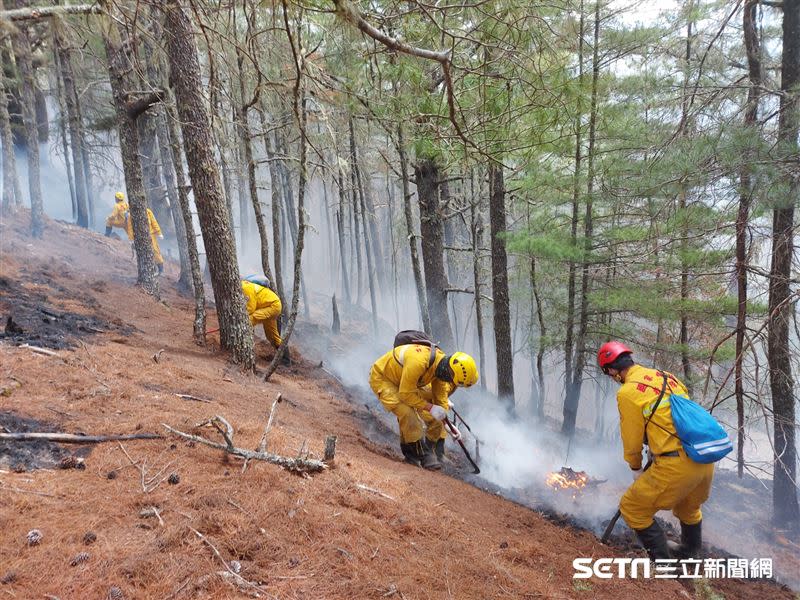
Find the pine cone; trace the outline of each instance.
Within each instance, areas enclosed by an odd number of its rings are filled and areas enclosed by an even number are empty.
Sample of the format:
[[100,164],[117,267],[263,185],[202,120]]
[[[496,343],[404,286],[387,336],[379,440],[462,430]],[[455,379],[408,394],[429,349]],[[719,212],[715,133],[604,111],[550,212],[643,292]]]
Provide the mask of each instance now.
[[89,531],[84,534],[83,538],[83,542],[85,545],[89,545],[93,543],[97,540],[97,537],[95,533],[91,531]]
[[178,474],[176,473],[171,473],[168,478],[168,483],[174,485],[178,484],[180,482],[180,478]]
[[4,585],[14,583],[17,579],[17,573],[14,571],[9,571],[4,574],[0,580],[0,584]]
[[76,566],[84,562],[88,561],[90,557],[89,553],[85,552],[81,552],[74,557],[70,562],[70,566]]
[[33,529],[28,532],[27,537],[27,542],[29,546],[35,546],[41,542],[43,535],[41,531],[37,529]]
[[112,586],[109,590],[107,598],[109,600],[123,600],[124,596],[122,590],[116,586]]

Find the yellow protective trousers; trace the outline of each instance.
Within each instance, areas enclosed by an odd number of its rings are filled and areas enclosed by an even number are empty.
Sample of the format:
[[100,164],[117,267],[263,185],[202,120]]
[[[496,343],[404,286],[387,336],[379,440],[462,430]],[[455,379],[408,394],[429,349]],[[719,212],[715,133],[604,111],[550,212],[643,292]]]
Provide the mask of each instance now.
[[661,510],[672,510],[673,514],[683,523],[690,525],[698,524],[702,520],[701,505],[709,498],[714,472],[714,464],[701,464],[693,461],[680,449],[678,457],[655,457],[653,464],[630,486],[621,498],[619,508],[626,523],[634,530],[644,529],[652,525],[654,515]]
[[[442,423],[431,416],[430,412],[413,408],[400,400],[399,389],[398,385],[388,380],[377,370],[373,367],[370,373],[369,385],[387,411],[392,412],[397,418],[400,431],[401,443],[417,443],[422,437],[427,425],[427,431],[426,436],[429,441],[434,442],[446,436]],[[419,391],[428,403],[432,397],[432,392],[428,392],[430,397],[426,396],[424,389]]]

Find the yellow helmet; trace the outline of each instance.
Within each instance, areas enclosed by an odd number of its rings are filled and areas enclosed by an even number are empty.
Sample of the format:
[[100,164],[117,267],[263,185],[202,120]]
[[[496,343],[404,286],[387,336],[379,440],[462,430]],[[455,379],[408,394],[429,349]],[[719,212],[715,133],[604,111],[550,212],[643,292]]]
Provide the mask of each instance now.
[[473,385],[477,382],[479,377],[478,370],[475,360],[468,354],[461,352],[456,352],[448,357],[448,362],[453,374],[453,383],[459,387],[469,387]]
[[117,191],[115,195],[115,199],[118,201],[124,201],[125,197],[124,193],[121,191]]

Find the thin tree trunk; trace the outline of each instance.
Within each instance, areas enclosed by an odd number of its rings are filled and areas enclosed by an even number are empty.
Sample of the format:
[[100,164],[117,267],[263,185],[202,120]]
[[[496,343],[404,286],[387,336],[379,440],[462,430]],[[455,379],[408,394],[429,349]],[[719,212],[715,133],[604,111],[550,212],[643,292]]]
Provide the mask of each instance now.
[[103,36],[107,54],[109,76],[116,113],[123,167],[134,236],[134,245],[136,252],[138,276],[137,282],[148,294],[159,297],[159,287],[150,235],[141,165],[139,158],[139,141],[136,122],[129,113],[127,101],[129,88],[126,74],[131,71],[130,44],[123,42],[120,32],[114,20],[108,20]]
[[0,64],[0,132],[2,136],[3,154],[2,158],[3,178],[3,189],[2,206],[4,213],[21,203],[14,150],[13,134],[11,129],[7,95],[5,84],[5,75]]
[[271,209],[271,220],[273,239],[273,259],[276,290],[280,298],[285,299],[282,272],[282,247],[280,226],[281,220],[281,178],[278,165],[275,159],[275,154],[271,147],[269,129],[269,124],[266,117],[266,110],[265,101],[262,94],[258,112],[263,133],[263,142],[270,175]]
[[59,121],[59,130],[61,141],[71,201],[72,217],[75,222],[79,224],[78,208],[75,191],[75,185],[69,148],[70,144],[66,124],[67,118],[62,79],[60,74],[62,70],[59,64],[58,54],[54,52],[54,64],[57,70],[56,77],[56,94],[58,103]]
[[[577,231],[579,219],[581,171],[582,159],[582,100],[584,77],[584,34],[585,30],[584,1],[580,0],[580,6],[578,59],[579,75],[576,113],[574,122],[575,132],[575,151],[570,239],[573,247],[577,249]],[[574,429],[575,414],[573,416],[572,399],[569,391],[572,387],[574,352],[575,307],[576,303],[576,262],[570,258],[568,272],[567,295],[567,309],[565,330],[564,354],[566,391],[562,415],[563,413],[562,431],[570,435]]]
[[504,176],[502,167],[492,162],[488,169],[490,187],[489,205],[491,240],[492,286],[494,304],[493,319],[494,327],[498,384],[498,399],[511,415],[515,409],[515,403],[513,373],[513,353],[511,335],[507,256],[505,242],[502,238],[507,229],[506,218]]
[[[743,158],[740,170],[740,187],[739,204],[736,222],[736,247],[737,313],[735,361],[735,391],[737,410],[737,470],[739,478],[743,478],[745,430],[743,370],[745,334],[747,319],[747,229],[753,190],[750,162],[753,152],[749,150]],[[743,124],[757,141],[760,137],[760,133],[757,128],[757,119],[761,84],[761,54],[756,22],[759,0],[747,0],[743,12],[743,36],[747,52],[749,79],[750,84]]]
[[473,261],[473,281],[475,305],[476,327],[479,350],[479,372],[481,389],[486,390],[485,363],[485,347],[483,325],[483,319],[480,256],[482,244],[482,237],[483,228],[481,215],[478,209],[479,201],[473,189],[470,210],[471,238]]
[[427,333],[432,333],[428,303],[422,276],[417,247],[416,236],[414,232],[413,214],[411,203],[411,194],[409,182],[408,161],[406,156],[403,127],[400,122],[397,126],[397,149],[400,162],[404,212],[408,237],[412,267],[423,328]]
[[342,270],[342,280],[346,303],[351,304],[352,300],[350,292],[349,279],[347,268],[346,251],[346,247],[344,233],[343,216],[345,211],[344,196],[344,178],[341,167],[339,165],[338,170],[337,187],[339,199],[339,207],[336,213],[336,220],[338,235],[340,259]]
[[[788,529],[800,525],[800,510],[798,506],[796,470],[797,458],[795,435],[796,429],[794,380],[792,373],[792,351],[789,341],[789,326],[797,301],[790,302],[792,293],[790,282],[792,273],[794,222],[794,206],[800,192],[800,182],[796,170],[786,164],[783,176],[787,192],[785,197],[779,199],[773,211],[773,224],[769,297],[768,357],[774,426],[773,518],[775,523]],[[786,157],[796,156],[798,151],[798,135],[800,131],[800,0],[783,0],[783,45],[781,67],[781,90],[778,138],[780,151]]]
[[[297,316],[302,275],[302,255],[304,246],[305,230],[305,198],[307,179],[307,116],[305,91],[302,80],[302,73],[290,26],[287,5],[283,0],[283,13],[287,36],[294,58],[296,70],[296,80],[294,90],[294,114],[299,127],[299,144],[300,156],[297,211],[297,234],[294,250],[293,288],[291,308],[286,328],[282,334],[283,342],[277,351],[265,375],[265,380],[269,380],[287,349],[295,324]],[[298,34],[297,46],[302,49],[302,43],[299,37],[301,29],[298,25]]]
[[[536,276],[536,261],[535,256],[531,256],[530,263],[530,280],[532,297],[532,301],[535,305],[535,309],[539,331],[536,357],[535,362],[535,372],[537,378],[538,400],[536,408],[536,415],[541,421],[544,417],[544,405],[546,394],[543,361],[545,350],[545,342],[547,334],[546,329],[546,324],[543,314],[542,304],[538,289],[538,284]],[[532,370],[534,369],[534,365],[532,364]]]
[[[351,199],[353,222],[353,239],[355,243],[356,269],[356,282],[357,286],[356,303],[359,304],[363,295],[363,269],[361,253],[361,230],[359,214],[360,212],[360,204],[358,198],[357,174],[355,148],[354,131],[352,121],[352,117],[349,117],[349,140],[350,154],[349,158],[350,170]],[[364,227],[366,230],[366,223]]]
[[429,312],[433,337],[448,353],[453,351],[453,334],[448,312],[448,280],[444,265],[443,229],[439,200],[440,170],[434,159],[419,159],[414,167],[420,216],[420,227],[422,255],[425,267],[424,272]]
[[89,227],[89,214],[86,183],[82,147],[82,130],[78,110],[78,100],[71,58],[71,54],[68,50],[61,23],[59,18],[53,18],[52,23],[55,45],[55,55],[59,71],[56,76],[59,82],[63,80],[63,95],[67,118],[74,173],[76,214],[77,224],[83,227]]
[[367,279],[370,297],[370,302],[372,317],[373,335],[377,336],[378,332],[378,323],[377,306],[375,284],[375,272],[374,270],[370,236],[370,229],[367,225],[368,218],[367,214],[364,189],[359,167],[359,163],[352,116],[350,118],[350,135],[352,162],[352,166],[355,177],[356,188],[354,190],[354,200],[357,193],[359,203],[364,220],[364,246],[367,265]]
[[167,0],[164,10],[166,15],[165,28],[171,84],[174,90],[178,112],[183,130],[183,139],[209,267],[220,327],[220,337],[223,347],[232,351],[232,359],[246,370],[253,370],[255,366],[252,330],[245,309],[236,254],[236,247],[229,212],[226,207],[214,154],[211,127],[202,94],[203,84],[192,25],[182,8],[180,0]]
[[35,97],[35,85],[31,60],[31,48],[26,25],[20,24],[18,32],[12,35],[12,38],[22,90],[22,111],[26,137],[28,164],[28,179],[31,208],[31,235],[35,238],[42,237],[44,225],[43,203],[40,178],[40,162],[39,143]]
[[581,278],[580,311],[575,353],[574,371],[571,378],[571,383],[568,387],[562,431],[570,436],[574,433],[580,399],[586,356],[586,339],[588,324],[591,255],[593,234],[593,196],[596,125],[597,117],[597,100],[600,63],[599,56],[600,2],[595,2],[592,72],[587,158],[587,192],[584,222],[584,242]]
[[191,281],[195,303],[195,315],[193,325],[193,338],[198,343],[204,343],[206,327],[205,294],[203,279],[193,221],[188,195],[189,187],[186,180],[180,143],[180,136],[177,125],[178,117],[174,99],[170,93],[170,101],[166,108],[165,121],[170,152],[176,180],[178,197],[178,203],[184,230],[191,275]]

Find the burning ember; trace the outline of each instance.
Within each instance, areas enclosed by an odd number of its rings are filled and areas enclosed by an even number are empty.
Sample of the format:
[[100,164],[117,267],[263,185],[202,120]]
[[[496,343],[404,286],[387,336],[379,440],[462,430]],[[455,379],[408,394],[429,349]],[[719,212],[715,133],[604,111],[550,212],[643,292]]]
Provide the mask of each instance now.
[[575,471],[568,467],[563,467],[557,472],[552,472],[548,474],[545,481],[548,486],[556,490],[565,490],[580,491],[588,484],[590,480],[588,475],[582,471]]

